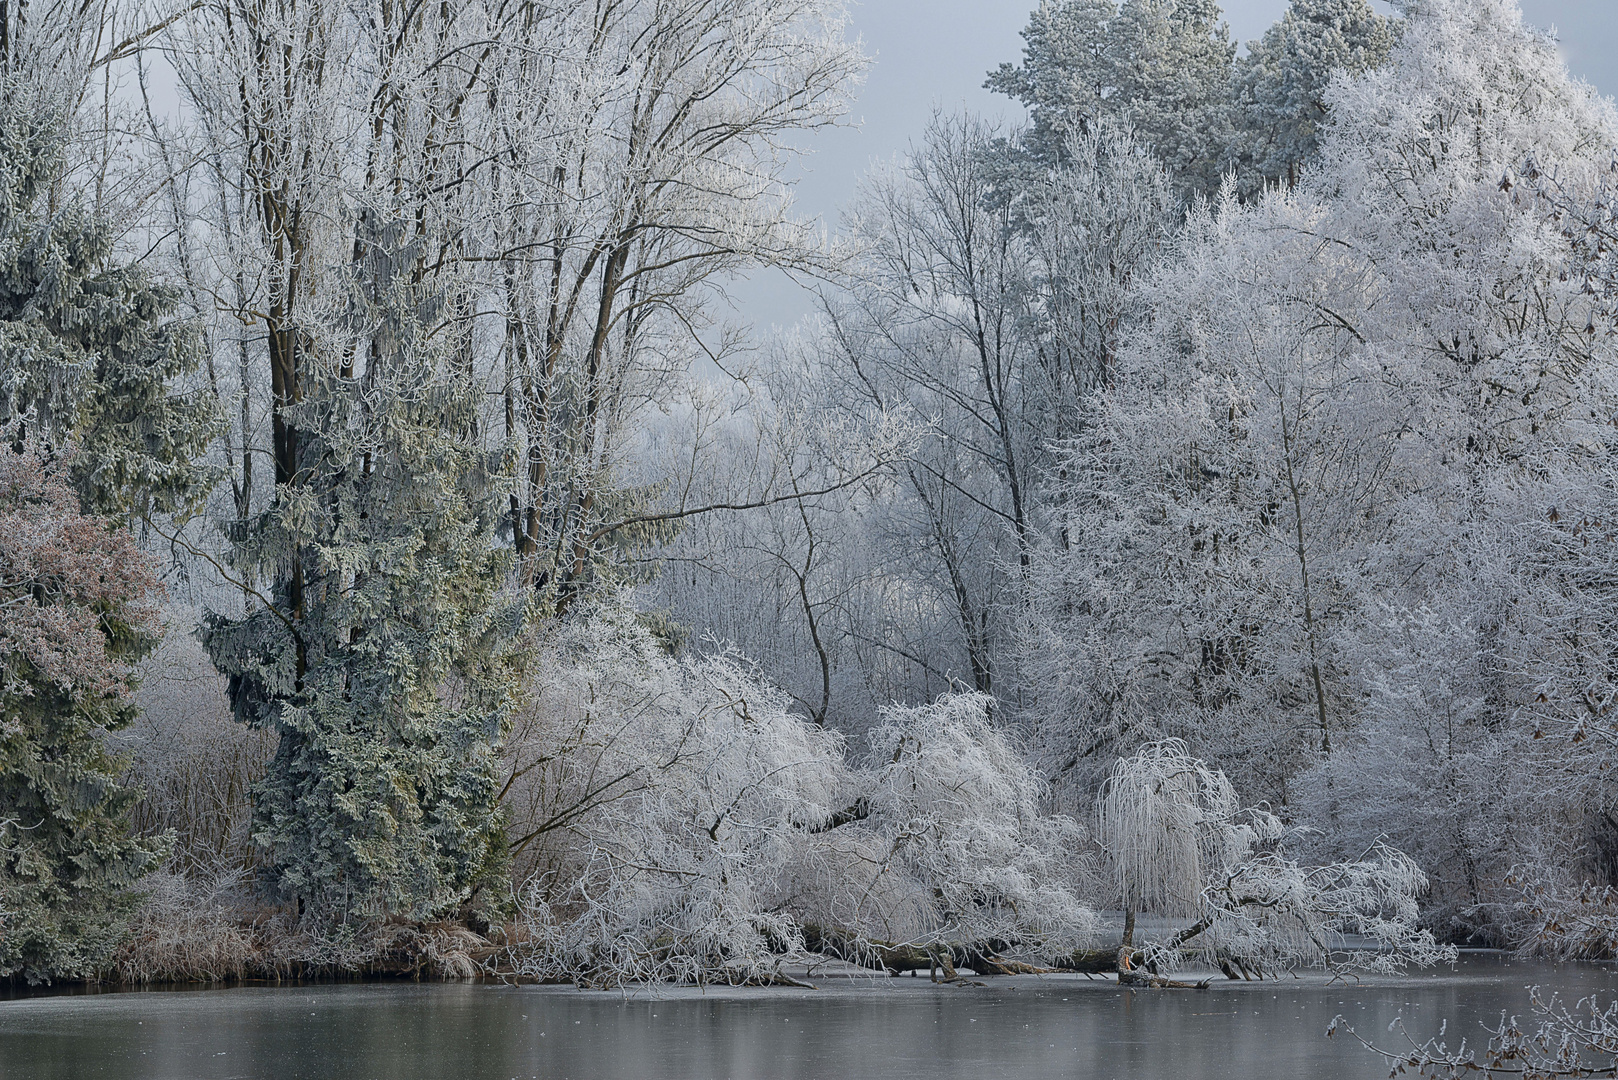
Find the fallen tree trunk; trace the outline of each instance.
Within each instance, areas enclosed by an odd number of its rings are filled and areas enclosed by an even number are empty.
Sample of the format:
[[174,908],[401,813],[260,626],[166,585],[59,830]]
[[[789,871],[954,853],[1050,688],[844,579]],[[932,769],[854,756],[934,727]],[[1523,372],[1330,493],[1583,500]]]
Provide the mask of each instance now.
[[[1077,950],[1077,951],[1051,960],[1051,968],[1057,971],[1083,973],[1088,975],[1118,974],[1120,983],[1126,985],[1160,985],[1179,988],[1206,988],[1207,980],[1191,983],[1168,980],[1144,967],[1144,955],[1140,950],[1129,953],[1130,969],[1121,972],[1119,959],[1122,950],[1104,949]],[[1253,977],[1254,967],[1240,958],[1219,954],[1213,959],[1227,978],[1234,980]]]
[[936,968],[939,964],[937,954],[913,945],[870,939],[839,928],[808,924],[803,927],[805,944],[809,951],[866,968],[894,973]]
[[1014,947],[1015,943],[997,939],[968,944],[934,943],[920,945],[871,939],[843,929],[810,924],[804,927],[805,945],[812,952],[874,970],[882,970],[890,974],[926,970],[935,980],[941,971],[946,981],[958,978],[958,969],[967,968],[980,975],[1044,974],[1053,970],[1005,958],[999,954]]
[[1119,970],[1118,977],[1119,985],[1123,986],[1147,988],[1176,988],[1204,990],[1209,988],[1212,979],[1204,979],[1195,983],[1161,977],[1143,969]]
[[1053,970],[1089,974],[1112,974],[1118,971],[1118,949],[1093,949],[1091,950],[1076,950],[1072,953],[1054,958],[1051,963]]

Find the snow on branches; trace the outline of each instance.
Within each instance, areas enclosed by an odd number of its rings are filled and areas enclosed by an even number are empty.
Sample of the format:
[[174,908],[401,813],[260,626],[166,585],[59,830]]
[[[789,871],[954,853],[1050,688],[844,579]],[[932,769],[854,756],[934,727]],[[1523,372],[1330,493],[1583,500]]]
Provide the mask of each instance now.
[[661,653],[649,634],[618,612],[572,626],[551,648],[557,668],[529,690],[529,699],[507,748],[507,800],[517,852],[531,873],[519,896],[524,940],[513,954],[521,974],[604,986],[632,982],[769,982],[783,955],[801,949],[801,935],[785,907],[813,825],[826,819],[845,782],[838,737],[789,712],[782,694],[761,684],[735,656],[723,655],[682,664]]
[[1293,835],[1274,814],[1259,808],[1242,808],[1227,777],[1189,754],[1182,742],[1171,740],[1151,744],[1116,763],[1102,790],[1098,810],[1100,840],[1112,863],[1125,911],[1152,910],[1196,920],[1181,931],[1145,945],[1146,960],[1155,967],[1173,967],[1190,951],[1224,965],[1317,964],[1338,973],[1356,970],[1394,972],[1412,963],[1423,966],[1454,958],[1454,948],[1438,946],[1430,931],[1418,929],[1418,900],[1428,881],[1414,861],[1380,840],[1357,859],[1320,866],[1303,865],[1287,856],[1285,847]]
[[527,880],[521,894],[521,940],[511,952],[521,974],[601,986],[633,982],[770,982],[779,978],[781,962],[807,953],[806,929],[853,946],[993,942],[990,950],[1069,951],[1090,939],[1094,917],[1080,898],[1084,880],[1083,829],[1040,810],[1042,787],[1016,750],[986,719],[986,697],[950,694],[927,706],[885,709],[861,761],[846,762],[842,737],[791,711],[788,700],[730,652],[676,662],[637,624],[611,612],[586,620],[550,645],[550,675],[530,687],[528,706],[507,746],[507,803]]
[[[920,925],[894,926],[890,936],[973,941],[992,939],[1021,944],[1028,951],[1069,951],[1092,940],[1096,930],[1095,916],[1083,898],[1095,882],[1086,852],[1087,833],[1076,820],[1044,810],[1045,786],[1027,765],[1020,750],[990,722],[991,697],[957,692],[916,707],[888,706],[867,736],[869,749],[862,763],[872,814],[865,830],[879,838],[886,854],[882,872],[897,872],[924,891]],[[859,912],[855,925],[868,924],[871,913]]]
[[0,692],[33,695],[29,682],[42,680],[88,707],[105,698],[115,707],[126,703],[132,692],[132,667],[109,650],[109,634],[126,639],[155,636],[159,631],[159,608],[150,601],[158,586],[148,559],[136,549],[131,537],[81,513],[61,460],[50,458],[31,440],[16,449],[0,449],[0,658]]
[[1071,806],[1089,801],[1110,758],[1172,736],[1226,772],[1238,789],[1316,827],[1310,859],[1353,862],[1385,836],[1432,873],[1438,926],[1498,941],[1511,935],[1506,874],[1519,861],[1596,873],[1610,863],[1602,741],[1613,686],[1610,544],[1614,396],[1610,290],[1601,189],[1618,137],[1612,106],[1568,75],[1551,42],[1527,28],[1510,0],[1423,0],[1411,3],[1386,64],[1330,83],[1318,154],[1293,186],[1244,205],[1231,185],[1207,212],[1193,212],[1171,251],[1138,286],[1145,315],[1121,344],[1091,429],[1071,443],[1052,488],[1065,538],[1034,557],[1027,654],[1041,688],[1029,726]]
[[1405,1029],[1402,1017],[1389,1027],[1404,1036],[1408,1046],[1394,1050],[1369,1041],[1339,1015],[1326,1032],[1329,1037],[1343,1031],[1390,1066],[1390,1076],[1408,1073],[1437,1080],[1455,1080],[1461,1076],[1521,1077],[1525,1080],[1553,1080],[1564,1077],[1618,1077],[1618,1002],[1603,1003],[1593,996],[1580,999],[1571,1007],[1536,986],[1529,989],[1530,1006],[1539,1023],[1531,1027],[1514,1016],[1502,1016],[1497,1025],[1484,1028],[1487,1041],[1483,1047],[1469,1049],[1464,1038],[1453,1048],[1440,1037],[1417,1044]]

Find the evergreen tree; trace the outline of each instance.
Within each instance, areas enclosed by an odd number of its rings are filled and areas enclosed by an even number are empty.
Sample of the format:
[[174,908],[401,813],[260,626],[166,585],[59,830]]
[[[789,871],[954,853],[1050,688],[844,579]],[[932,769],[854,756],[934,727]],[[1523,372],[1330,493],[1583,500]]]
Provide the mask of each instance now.
[[313,918],[430,916],[462,905],[500,867],[503,853],[491,751],[501,737],[507,693],[505,649],[521,622],[522,600],[501,601],[508,561],[497,545],[493,461],[476,445],[477,388],[443,338],[450,337],[443,298],[420,283],[423,243],[402,224],[368,233],[361,223],[363,256],[352,270],[351,312],[306,353],[302,401],[284,411],[298,442],[298,472],[279,486],[271,506],[233,531],[234,563],[276,583],[274,596],[242,618],[211,616],[204,640],[217,666],[229,675],[238,719],[279,733],[279,751],[255,793],[255,838],[269,853],[268,885]]
[[1150,147],[1164,164],[1183,195],[1211,192],[1230,165],[1228,150],[1232,128],[1232,82],[1236,51],[1216,0],[1126,0],[1120,7],[1111,0],[1057,0],[1040,5],[1022,34],[1026,42],[1022,67],[1003,64],[987,81],[988,88],[1015,98],[1029,108],[1034,123],[1025,143],[1035,158],[1047,162],[1059,161],[1069,136],[1090,132],[1103,119],[1127,122],[1141,143]]
[[1033,126],[1028,141],[1036,156],[1054,159],[1071,133],[1087,131],[1113,104],[1115,51],[1110,29],[1119,14],[1115,0],[1065,0],[1055,3],[1041,3],[1021,33],[1025,42],[1022,66],[1003,63],[988,77],[985,87],[1016,99],[1029,109]]
[[0,81],[0,424],[16,424],[18,436],[37,433],[55,451],[72,441],[71,476],[86,511],[107,514],[171,513],[190,508],[211,485],[213,473],[204,453],[220,427],[217,409],[205,387],[186,391],[179,386],[201,363],[201,341],[192,324],[173,317],[178,293],[152,281],[142,267],[115,262],[112,225],[74,202],[52,212],[44,204],[46,189],[60,170],[64,123],[46,99],[18,75]]
[[1337,72],[1354,76],[1381,65],[1393,49],[1396,23],[1374,12],[1367,0],[1293,0],[1288,11],[1253,44],[1239,66],[1240,97],[1239,144],[1235,156],[1241,158],[1248,187],[1255,187],[1259,181],[1284,181],[1289,188],[1297,182],[1301,166],[1315,155],[1327,113],[1326,92]]
[[129,887],[156,864],[167,844],[130,838],[124,818],[137,793],[116,782],[122,765],[107,752],[102,733],[125,725],[134,718],[132,663],[153,644],[161,627],[151,598],[157,587],[150,566],[126,534],[81,513],[62,462],[45,456],[31,439],[16,450],[0,449],[0,979],[20,977],[31,983],[92,976],[104,966],[121,936],[135,898]]
[[1216,0],[1125,0],[1113,28],[1114,62],[1121,109],[1141,141],[1153,149],[1179,187],[1188,194],[1214,191],[1230,165],[1225,150],[1231,129],[1232,74],[1236,51]]
[[74,201],[59,209],[46,205],[46,192],[61,175],[65,122],[24,75],[0,80],[0,429],[9,448],[0,450],[0,712],[0,908],[11,913],[0,933],[0,975],[35,981],[93,975],[109,958],[134,897],[128,887],[154,864],[164,844],[129,838],[125,814],[138,794],[115,782],[122,765],[107,752],[103,736],[134,719],[131,663],[156,641],[156,616],[144,603],[156,584],[145,558],[115,522],[140,513],[187,511],[205,491],[211,475],[202,458],[217,421],[210,397],[173,390],[198,365],[198,339],[187,324],[170,318],[176,298],[137,267],[115,263],[113,229]]

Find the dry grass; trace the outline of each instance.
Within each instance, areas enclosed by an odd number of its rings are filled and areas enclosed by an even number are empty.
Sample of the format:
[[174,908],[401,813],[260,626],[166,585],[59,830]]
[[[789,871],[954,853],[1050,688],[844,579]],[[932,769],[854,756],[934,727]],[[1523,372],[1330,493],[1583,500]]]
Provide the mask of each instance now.
[[119,982],[215,982],[241,980],[261,967],[262,947],[254,927],[243,919],[244,910],[237,890],[193,881],[177,873],[165,872],[151,875],[141,885],[148,895],[130,925],[130,934],[115,955],[115,973]]
[[496,950],[489,940],[458,924],[396,920],[357,926],[319,926],[300,922],[290,909],[265,907],[255,903],[244,875],[212,882],[167,872],[151,875],[141,884],[147,896],[131,922],[129,935],[117,951],[109,978],[122,983],[187,982],[221,982],[379,976],[443,979],[473,979],[489,973],[483,961]]
[[192,876],[217,877],[223,868],[250,868],[251,785],[262,775],[274,750],[275,738],[272,732],[250,729],[234,720],[226,692],[226,678],[218,674],[190,632],[197,614],[187,608],[168,611],[169,628],[163,642],[143,664],[138,699],[142,714],[130,727],[113,735],[111,746],[129,761],[123,780],[143,792],[130,817],[135,830],[145,836],[173,832],[176,842],[174,867]]

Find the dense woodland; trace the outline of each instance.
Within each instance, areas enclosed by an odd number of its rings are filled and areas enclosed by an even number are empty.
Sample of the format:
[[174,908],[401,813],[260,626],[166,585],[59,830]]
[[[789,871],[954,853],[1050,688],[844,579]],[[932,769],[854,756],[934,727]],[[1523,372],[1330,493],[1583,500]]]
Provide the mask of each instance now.
[[[808,133],[844,121],[866,62],[839,0],[0,0],[0,979],[205,980],[382,972],[573,981],[773,983],[828,957],[877,971],[1113,970],[1149,982],[1190,963],[1242,978],[1299,964],[1395,971],[1480,943],[1568,956],[1612,956],[1618,927],[1618,115],[1505,0],[1403,0],[1385,17],[1363,0],[1297,0],[1262,39],[1237,48],[1213,0],[1044,0],[1024,30],[1025,55],[985,75],[1025,125],[940,113],[902,158],[869,174],[830,236],[794,215],[789,181]],[[817,290],[818,315],[780,333],[741,325],[725,286],[760,268],[785,269]]]

